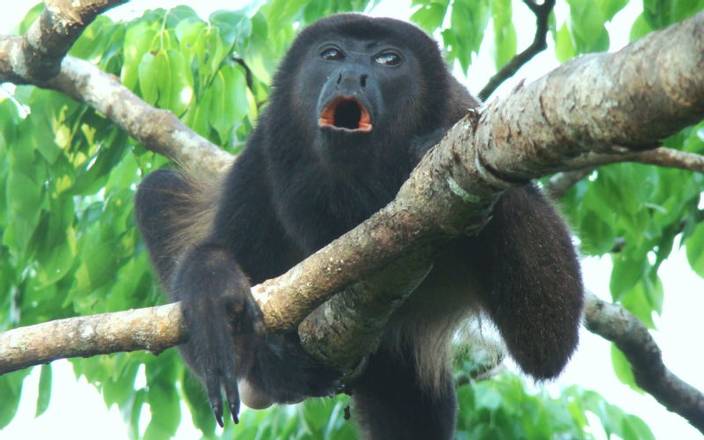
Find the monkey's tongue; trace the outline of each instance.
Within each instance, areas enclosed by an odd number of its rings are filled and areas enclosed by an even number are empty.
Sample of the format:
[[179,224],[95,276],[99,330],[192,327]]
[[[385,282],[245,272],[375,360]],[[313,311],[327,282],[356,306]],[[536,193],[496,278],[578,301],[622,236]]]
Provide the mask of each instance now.
[[372,129],[371,117],[368,111],[358,100],[353,97],[337,97],[324,107],[319,118],[319,126],[324,127],[332,127],[355,132],[370,132]]

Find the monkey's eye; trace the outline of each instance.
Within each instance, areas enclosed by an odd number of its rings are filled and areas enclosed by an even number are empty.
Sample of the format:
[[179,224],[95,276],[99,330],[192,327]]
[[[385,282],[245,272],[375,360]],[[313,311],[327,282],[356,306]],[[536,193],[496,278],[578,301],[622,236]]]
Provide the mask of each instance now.
[[379,64],[387,66],[395,66],[400,64],[402,60],[400,55],[395,52],[391,51],[384,51],[374,57],[374,61]]
[[330,47],[325,49],[320,53],[321,58],[325,60],[340,60],[344,59],[344,55],[341,50],[338,49],[334,47]]

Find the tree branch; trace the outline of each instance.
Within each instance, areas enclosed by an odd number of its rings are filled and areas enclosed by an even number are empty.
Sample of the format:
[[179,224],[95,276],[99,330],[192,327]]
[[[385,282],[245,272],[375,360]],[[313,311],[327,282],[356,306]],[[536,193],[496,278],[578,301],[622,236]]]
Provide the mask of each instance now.
[[163,155],[182,166],[200,170],[223,171],[234,161],[233,156],[191,130],[169,111],[156,108],[146,103],[121,84],[117,78],[102,71],[89,62],[72,57],[66,57],[57,76],[47,82],[44,86],[64,93],[79,101],[84,102],[114,122],[150,150]]
[[536,16],[536,29],[533,42],[523,51],[515,56],[495,74],[478,94],[479,98],[484,101],[505,81],[514,75],[518,70],[535,56],[547,47],[547,37],[549,17],[555,5],[555,0],[545,0],[543,4],[538,4],[532,0],[522,0]]
[[14,329],[0,333],[0,374],[39,364],[47,363],[56,359],[140,350],[148,350],[156,353],[185,341],[186,333],[180,308],[178,304],[167,305],[126,311],[63,319]]
[[84,28],[92,22],[97,15],[113,7],[126,2],[125,0],[51,0],[45,2],[47,7],[32,25],[24,36],[0,36],[0,82],[12,82],[18,84],[31,84],[56,90],[87,104],[110,119],[149,149],[165,156],[177,163],[194,169],[223,170],[231,164],[234,157],[191,130],[170,112],[150,106],[121,84],[117,78],[100,70],[91,63],[65,55]]
[[697,172],[704,173],[704,156],[697,154],[663,147],[637,152],[628,151],[621,147],[612,147],[614,151],[622,150],[626,152],[609,154],[591,154],[583,155],[569,161],[566,165],[577,169],[558,173],[552,176],[544,189],[554,200],[558,200],[574,185],[593,171],[595,165],[603,165],[624,162],[632,162],[676,168]]
[[25,83],[41,83],[53,77],[58,73],[61,62],[74,42],[78,38],[85,27],[89,24],[100,14],[113,7],[126,2],[128,0],[44,0],[45,8],[38,19],[32,24],[23,37],[0,37],[0,79],[20,84]]
[[644,325],[635,317],[620,306],[608,303],[589,293],[586,298],[585,307],[585,325],[591,331],[613,342],[625,354],[631,365],[637,384],[651,395],[669,410],[680,415],[704,434],[704,395],[696,389],[683,381],[666,368],[662,360],[661,351]]

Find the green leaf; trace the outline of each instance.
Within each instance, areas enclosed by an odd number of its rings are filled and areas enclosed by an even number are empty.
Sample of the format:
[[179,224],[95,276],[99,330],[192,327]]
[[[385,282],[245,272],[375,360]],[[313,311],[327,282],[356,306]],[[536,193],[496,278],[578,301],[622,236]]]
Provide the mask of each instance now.
[[[128,26],[123,43],[124,44],[123,53],[124,59],[121,74],[121,83],[132,90],[136,90],[139,80],[139,75],[138,71],[146,53],[147,53],[152,45],[157,33],[156,23],[150,23],[146,21],[140,21],[135,24]],[[145,94],[144,87],[141,92]],[[151,84],[148,88],[151,90]]]
[[156,57],[151,53],[145,53],[142,58],[138,68],[138,78],[141,96],[147,103],[154,105],[156,104],[159,97],[158,89],[160,72],[159,72],[156,61]]
[[205,393],[201,384],[188,370],[184,369],[181,381],[182,386],[181,388],[187,405],[190,411],[193,424],[202,431],[205,436],[212,436],[215,430],[215,421],[210,407],[207,402],[208,402],[207,394]]
[[700,276],[704,278],[704,223],[699,223],[690,236],[686,240],[686,253],[688,261],[693,270]]
[[563,63],[568,60],[574,58],[577,54],[572,41],[572,35],[567,27],[567,23],[564,23],[560,28],[555,39],[555,55],[560,62]]
[[169,66],[168,71],[170,75],[169,88],[164,90],[163,93],[167,98],[162,104],[165,108],[170,110],[177,115],[182,115],[191,104],[193,99],[194,91],[194,81],[190,67],[185,58],[180,52],[171,49],[165,54]]
[[613,267],[610,282],[610,289],[613,300],[620,300],[624,293],[631,289],[645,275],[646,265],[646,261],[641,258],[624,253],[616,254],[612,257]]
[[19,28],[19,34],[25,34],[28,29],[44,10],[45,6],[42,1],[31,8],[26,14],[20,23]]
[[32,369],[26,369],[17,371],[0,376],[0,401],[0,429],[8,425],[15,415],[20,401],[23,382],[25,378]]
[[609,37],[604,24],[608,19],[600,8],[595,6],[592,0],[567,0],[570,7],[570,28],[577,53],[582,53],[604,51],[608,49],[609,45]]
[[501,68],[511,60],[516,53],[517,41],[516,31],[512,19],[512,4],[510,0],[492,0],[492,13],[494,29],[494,58],[496,67]]
[[240,12],[226,11],[216,11],[210,15],[209,22],[218,28],[221,36],[226,45],[232,47],[236,50],[239,51],[250,36],[252,32],[252,22],[246,15]]
[[613,344],[611,344],[611,354],[612,364],[615,374],[620,381],[626,385],[639,392],[641,392],[640,388],[636,384],[634,375],[629,362],[623,353]]
[[51,399],[52,381],[52,370],[51,365],[42,365],[38,390],[38,395],[35,414],[35,417],[38,417],[44,413],[48,408]]
[[590,210],[581,218],[578,226],[579,234],[581,241],[581,249],[584,254],[589,255],[601,255],[609,251],[613,248],[616,237],[616,233],[610,225],[594,212]]
[[[662,301],[662,298],[657,298],[658,293],[654,292],[655,297],[650,299],[646,290],[645,282],[641,280],[629,290],[621,296],[620,301],[624,307],[628,310],[644,324],[648,328],[654,328],[655,326],[652,316],[654,309],[653,302]],[[661,291],[658,295],[662,295]]]
[[648,22],[642,13],[634,22],[629,35],[629,39],[631,42],[639,39],[649,33],[653,31],[653,29],[648,23]]
[[428,33],[432,33],[441,26],[446,16],[449,2],[449,0],[440,0],[442,1],[428,3],[423,5],[415,12],[414,12],[410,18],[413,22],[417,24]]
[[174,359],[176,354],[173,350],[163,354],[157,359],[153,359],[145,365],[148,385],[146,399],[151,409],[151,419],[146,429],[144,436],[146,440],[169,438],[176,432],[180,421],[180,400],[175,386],[178,370],[181,364]]
[[632,415],[624,415],[622,423],[623,429],[623,440],[655,440],[655,437],[650,429],[643,420],[636,416]]
[[603,17],[605,21],[609,21],[621,10],[627,5],[629,0],[596,0],[595,2],[597,6],[601,12]]

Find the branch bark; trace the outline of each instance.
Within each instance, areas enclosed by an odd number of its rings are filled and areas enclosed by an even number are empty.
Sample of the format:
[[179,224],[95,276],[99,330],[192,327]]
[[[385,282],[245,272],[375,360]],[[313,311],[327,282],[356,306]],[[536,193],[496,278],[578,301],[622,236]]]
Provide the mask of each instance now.
[[63,59],[72,45],[86,26],[90,23],[100,14],[113,7],[126,2],[128,0],[44,0],[45,8],[38,19],[33,23],[23,37],[6,37],[0,38],[0,78],[19,84],[26,83],[38,84],[54,77],[58,72]]
[[678,413],[704,434],[704,395],[696,389],[683,381],[666,368],[663,362],[660,349],[646,328],[637,318],[621,307],[601,300],[592,294],[588,294],[585,303],[585,325],[591,331],[613,342],[625,354],[631,365],[637,384],[672,412]]
[[[704,173],[704,156],[697,154],[664,147],[660,147],[652,150],[634,152],[624,149],[624,153],[604,154],[594,154],[582,156],[570,161],[566,165],[577,169],[569,171],[563,171],[552,176],[545,190],[554,200],[558,200],[574,185],[593,171],[595,165],[603,165],[622,162],[632,162],[676,168],[695,172]],[[619,150],[619,147],[613,147],[612,150]]]

